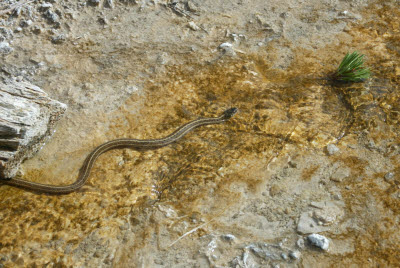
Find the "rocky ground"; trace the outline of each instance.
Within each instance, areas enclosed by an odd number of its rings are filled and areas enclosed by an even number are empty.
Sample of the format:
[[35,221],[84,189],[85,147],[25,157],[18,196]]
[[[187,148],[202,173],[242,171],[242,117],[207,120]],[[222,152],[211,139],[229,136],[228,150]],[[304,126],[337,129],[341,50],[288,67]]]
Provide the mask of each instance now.
[[[20,175],[28,180],[59,185],[73,182],[85,157],[96,145],[120,137],[145,139],[163,137],[182,124],[201,116],[214,116],[229,107],[239,107],[239,113],[226,124],[198,129],[171,146],[154,151],[137,152],[127,149],[108,152],[98,159],[87,184],[82,190],[67,195],[55,196],[35,193],[1,185],[0,190],[0,267],[258,267],[397,267],[400,263],[400,233],[398,229],[400,218],[400,146],[399,129],[400,109],[399,94],[400,64],[399,1],[302,1],[298,0],[176,1],[93,0],[83,1],[50,0],[46,1],[8,0],[0,3],[0,36],[1,76],[3,80],[27,81],[40,87],[53,98],[68,105],[68,110],[57,126],[57,131],[38,154],[23,164]],[[347,52],[356,50],[365,54],[373,75],[365,83],[334,85],[326,79]]]

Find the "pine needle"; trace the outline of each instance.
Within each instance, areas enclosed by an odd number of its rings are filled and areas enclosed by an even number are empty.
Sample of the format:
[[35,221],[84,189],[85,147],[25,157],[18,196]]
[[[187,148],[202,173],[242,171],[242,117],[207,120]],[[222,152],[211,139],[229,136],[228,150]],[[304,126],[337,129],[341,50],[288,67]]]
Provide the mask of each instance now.
[[333,79],[338,81],[353,82],[359,82],[364,80],[370,77],[370,69],[363,66],[364,62],[364,55],[359,53],[356,51],[352,53],[347,53],[336,71],[333,76]]

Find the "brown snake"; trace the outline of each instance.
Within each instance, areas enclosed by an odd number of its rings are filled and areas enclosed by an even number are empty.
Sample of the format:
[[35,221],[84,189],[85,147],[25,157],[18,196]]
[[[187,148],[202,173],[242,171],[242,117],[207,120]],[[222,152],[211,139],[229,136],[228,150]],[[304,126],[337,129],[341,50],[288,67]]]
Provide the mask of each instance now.
[[186,134],[199,126],[222,123],[230,119],[238,110],[237,108],[230,108],[223,112],[221,116],[214,118],[200,118],[185,124],[169,135],[163,138],[142,140],[125,138],[112,140],[102,144],[95,148],[86,158],[80,170],[77,180],[73,184],[59,186],[47,184],[43,184],[15,178],[0,180],[4,183],[13,186],[35,191],[52,194],[66,194],[77,190],[85,184],[90,174],[90,172],[97,158],[102,154],[107,151],[118,148],[127,148],[127,147],[139,150],[157,149],[168,145],[180,139]]

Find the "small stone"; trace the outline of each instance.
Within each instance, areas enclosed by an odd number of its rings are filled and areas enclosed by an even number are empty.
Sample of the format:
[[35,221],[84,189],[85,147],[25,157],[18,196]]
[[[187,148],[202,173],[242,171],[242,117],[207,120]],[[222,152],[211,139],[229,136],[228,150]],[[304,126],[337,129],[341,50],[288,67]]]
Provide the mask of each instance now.
[[13,50],[12,46],[11,48],[8,42],[0,42],[0,53],[3,54],[8,54],[12,52]]
[[42,32],[42,28],[41,30],[40,26],[36,25],[34,27],[33,25],[32,32],[36,34],[40,34]]
[[299,238],[296,242],[297,247],[301,249],[303,249],[305,246],[305,242],[303,238]]
[[236,54],[233,48],[233,45],[231,43],[227,42],[220,44],[218,48],[224,51],[225,54],[229,56],[235,56]]
[[339,152],[339,148],[336,145],[332,144],[328,144],[326,148],[329,155],[332,155],[338,152]]
[[226,241],[231,242],[233,242],[236,238],[234,235],[230,234],[225,234],[227,235],[222,235],[221,238]]
[[32,20],[23,20],[20,22],[20,26],[23,27],[27,27],[31,25],[32,25],[33,21],[32,23]]
[[169,53],[164,52],[162,53],[159,55],[158,55],[156,60],[158,64],[163,65],[167,64],[170,60],[170,58],[168,54]]
[[376,147],[376,145],[374,141],[372,140],[371,140],[367,143],[366,147],[369,149],[375,149]]
[[107,25],[109,22],[106,17],[99,17],[98,20],[99,23],[103,25]]
[[292,160],[291,159],[288,163],[291,168],[297,168],[298,164],[296,161]]
[[90,5],[97,6],[100,4],[100,0],[90,0],[88,1]]
[[59,16],[54,12],[49,9],[49,10],[46,11],[44,15],[50,22],[54,23],[58,22],[59,18]]
[[105,7],[113,9],[114,7],[114,5],[113,0],[106,0],[104,6],[105,4]]
[[13,37],[13,35],[12,30],[4,27],[0,27],[0,42],[1,42],[12,39]]
[[329,247],[329,240],[324,236],[317,234],[312,234],[307,237],[307,238],[311,245],[312,245],[321,249],[325,251],[327,251]]
[[52,7],[53,5],[50,3],[43,3],[39,8],[44,11],[45,11]]
[[187,1],[187,7],[190,12],[194,12],[195,13],[199,12],[199,9],[197,5],[191,1]]
[[342,200],[342,197],[340,193],[339,194],[335,194],[333,195],[333,199],[338,200]]
[[281,253],[281,258],[284,260],[288,260],[288,257],[286,253]]
[[393,180],[394,176],[394,173],[390,172],[389,172],[387,173],[386,173],[384,177],[385,181],[389,182]]
[[[289,252],[289,257],[293,259],[297,259],[296,260],[300,259],[301,255],[301,252],[296,250],[292,251]],[[303,242],[304,244],[304,239]]]
[[60,44],[66,41],[67,38],[65,34],[59,34],[61,35],[53,36],[51,40],[52,42],[52,43],[56,44]]
[[17,27],[15,30],[15,32],[21,32],[22,30],[22,28],[21,27]]
[[188,24],[188,27],[194,31],[198,31],[200,28],[192,21],[191,20]]

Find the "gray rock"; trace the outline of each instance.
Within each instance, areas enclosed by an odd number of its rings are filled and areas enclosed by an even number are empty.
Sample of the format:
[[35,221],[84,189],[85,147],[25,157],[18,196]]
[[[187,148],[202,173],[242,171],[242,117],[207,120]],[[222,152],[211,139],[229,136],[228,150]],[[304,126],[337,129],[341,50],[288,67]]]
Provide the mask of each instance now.
[[13,50],[12,46],[11,48],[8,42],[0,42],[0,53],[3,54],[8,54],[12,52]]
[[32,25],[33,21],[32,23],[32,20],[23,20],[20,22],[20,26],[23,27],[27,27],[31,25]]
[[299,238],[296,242],[297,247],[301,249],[303,249],[305,246],[305,242],[303,238]]
[[50,22],[55,23],[59,21],[59,17],[56,13],[49,9],[50,10],[47,10],[44,14],[44,15]]
[[390,172],[386,173],[384,177],[385,181],[390,182],[388,181],[392,181],[394,177],[394,173]]
[[48,10],[49,9],[53,6],[51,3],[44,3],[40,5],[39,8],[44,11]]
[[[301,252],[296,250],[292,251],[289,252],[289,257],[293,259],[297,259],[296,260],[300,259],[301,255]],[[303,241],[304,243],[304,240]]]
[[328,144],[326,148],[329,155],[332,155],[340,151],[340,150],[336,145],[332,144]]
[[88,2],[90,5],[97,6],[100,4],[100,0],[89,0]]
[[50,99],[47,94],[38,87],[26,82],[7,81],[6,85],[0,82],[0,178],[10,178],[15,176],[22,161],[37,152],[42,145],[44,139],[52,134],[54,126],[66,109],[66,105],[57,101]]
[[312,245],[321,249],[325,251],[328,250],[329,246],[329,239],[324,236],[317,234],[312,234],[308,236],[307,239],[310,243]]
[[226,241],[231,242],[235,241],[236,239],[236,237],[234,235],[230,234],[225,234],[227,235],[222,235],[221,238]]
[[32,32],[36,34],[40,34],[42,32],[42,28],[41,30],[40,26],[36,25],[34,27],[33,25]]
[[65,34],[61,34],[59,35],[53,36],[51,40],[52,42],[52,43],[56,44],[60,44],[66,41],[67,37]]
[[13,35],[12,30],[9,29],[4,27],[0,27],[0,42],[1,42],[12,39],[13,37]]
[[114,8],[114,5],[113,0],[106,0],[104,5],[106,6],[104,7],[112,8],[110,9]]

